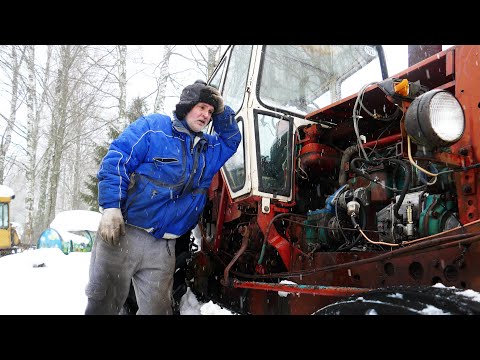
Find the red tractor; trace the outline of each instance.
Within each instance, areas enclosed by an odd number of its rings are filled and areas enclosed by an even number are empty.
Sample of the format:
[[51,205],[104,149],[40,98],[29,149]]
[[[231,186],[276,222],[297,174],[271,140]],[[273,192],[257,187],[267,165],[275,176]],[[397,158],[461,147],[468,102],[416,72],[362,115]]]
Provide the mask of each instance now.
[[290,45],[238,45],[229,47],[208,83],[221,90],[226,103],[236,111],[243,138],[238,150],[217,175],[209,190],[209,199],[198,227],[202,242],[188,261],[187,284],[201,300],[210,300],[237,313],[247,314],[422,314],[432,310],[452,314],[480,314],[480,304],[474,297],[480,289],[480,223],[479,219],[480,171],[480,46],[468,46]]

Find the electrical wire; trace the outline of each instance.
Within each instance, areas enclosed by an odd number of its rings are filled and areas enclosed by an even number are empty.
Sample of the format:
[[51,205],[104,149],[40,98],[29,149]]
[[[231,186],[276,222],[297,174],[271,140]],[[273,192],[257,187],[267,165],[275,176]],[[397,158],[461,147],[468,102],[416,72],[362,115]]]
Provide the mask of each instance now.
[[386,116],[381,116],[375,112],[373,113],[366,108],[363,103],[363,98],[366,91],[370,86],[378,85],[378,82],[372,82],[363,86],[358,93],[353,109],[352,120],[353,118],[353,123],[358,145],[365,159],[369,160],[368,156],[364,150],[359,131],[358,122],[361,117],[359,107],[365,111],[371,117],[376,120],[385,121],[390,121],[396,119],[403,110],[395,103],[396,108],[394,113]]

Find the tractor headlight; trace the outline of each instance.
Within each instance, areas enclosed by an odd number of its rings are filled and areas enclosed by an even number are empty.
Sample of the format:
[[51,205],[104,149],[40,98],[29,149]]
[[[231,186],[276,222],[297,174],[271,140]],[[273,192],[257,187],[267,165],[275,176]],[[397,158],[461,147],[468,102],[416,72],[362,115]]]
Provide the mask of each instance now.
[[421,95],[413,101],[407,111],[405,118],[405,125],[407,133],[415,143],[427,146],[445,146],[454,144],[462,137],[465,127],[465,119],[462,107],[458,100],[450,93],[444,90],[435,89]]

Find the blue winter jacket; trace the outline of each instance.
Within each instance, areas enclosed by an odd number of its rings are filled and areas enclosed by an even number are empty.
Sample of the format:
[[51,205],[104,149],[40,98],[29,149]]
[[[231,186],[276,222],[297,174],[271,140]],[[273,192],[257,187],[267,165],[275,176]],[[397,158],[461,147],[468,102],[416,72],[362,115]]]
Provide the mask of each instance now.
[[162,238],[167,233],[181,236],[198,222],[198,218],[206,203],[208,189],[214,176],[224,164],[236,151],[241,139],[234,111],[225,104],[225,110],[221,114],[213,115],[213,124],[216,135],[212,135],[200,133],[200,140],[193,146],[194,135],[174,116],[173,120],[166,115],[156,114],[141,117],[127,127],[118,138],[113,141],[101,164],[97,177],[99,181],[99,205],[104,208],[121,208],[126,224],[130,224],[144,229],[157,238]]

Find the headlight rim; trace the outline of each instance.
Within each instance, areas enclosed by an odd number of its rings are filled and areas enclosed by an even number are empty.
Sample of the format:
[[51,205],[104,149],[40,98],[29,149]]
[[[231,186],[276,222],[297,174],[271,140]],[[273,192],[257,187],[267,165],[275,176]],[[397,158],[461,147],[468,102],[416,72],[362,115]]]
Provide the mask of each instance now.
[[[428,147],[433,147],[450,146],[458,142],[463,136],[465,132],[465,116],[462,105],[455,96],[449,91],[442,89],[433,89],[414,99],[410,105],[405,115],[405,130],[414,143]],[[433,128],[430,110],[430,102],[438,93],[444,93],[449,95],[457,102],[463,118],[463,128],[461,134],[453,141],[443,140]]]

